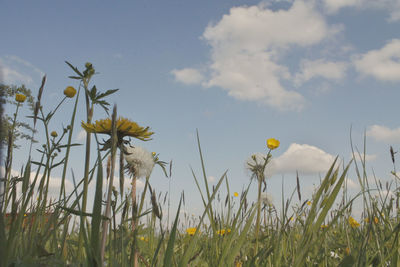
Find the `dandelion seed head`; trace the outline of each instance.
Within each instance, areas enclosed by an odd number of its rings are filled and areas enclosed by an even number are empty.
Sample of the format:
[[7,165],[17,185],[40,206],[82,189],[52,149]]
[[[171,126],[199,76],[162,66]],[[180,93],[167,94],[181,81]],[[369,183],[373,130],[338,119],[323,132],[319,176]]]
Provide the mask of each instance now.
[[262,192],[261,195],[261,200],[264,205],[272,206],[273,204],[273,199],[272,195],[271,195],[266,192]]
[[130,173],[138,178],[146,177],[150,176],[151,173],[155,164],[154,162],[154,158],[151,153],[146,150],[143,148],[138,146],[132,147],[130,147],[130,146],[126,148],[125,159],[127,163],[127,168]]

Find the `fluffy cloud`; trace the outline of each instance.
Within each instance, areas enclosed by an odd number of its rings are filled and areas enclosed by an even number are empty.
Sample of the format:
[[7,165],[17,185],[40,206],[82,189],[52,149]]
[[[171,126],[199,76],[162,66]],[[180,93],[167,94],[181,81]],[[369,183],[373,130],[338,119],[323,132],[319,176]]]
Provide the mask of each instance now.
[[307,60],[303,60],[301,63],[301,69],[299,73],[295,77],[295,84],[300,85],[305,82],[313,78],[320,77],[333,80],[340,80],[344,78],[346,73],[347,65],[345,62],[333,62],[327,61],[323,59],[313,61]]
[[[359,161],[364,160],[365,157],[365,161],[374,161],[377,157],[377,155],[375,154],[365,154],[364,156],[364,153],[360,153],[360,154],[355,151],[354,155],[356,160]],[[350,154],[350,158],[353,158],[353,154]]]
[[400,143],[400,127],[395,129],[391,129],[387,127],[379,125],[373,125],[368,128],[367,133],[366,131],[367,136],[371,137],[377,141],[388,143]]
[[361,0],[323,0],[324,5],[326,9],[329,13],[334,13],[338,11],[338,10],[342,8],[349,7],[359,6],[365,1]]
[[388,81],[400,81],[400,39],[393,39],[382,48],[378,50],[372,50],[354,59],[354,64],[357,70],[361,73],[365,75],[369,75],[379,80]]
[[[294,47],[300,47],[304,48],[319,44],[328,37],[332,37],[337,32],[337,28],[328,26],[325,20],[316,10],[311,1],[296,0],[289,9],[272,11],[267,5],[232,7],[229,14],[224,15],[221,20],[214,24],[209,25],[205,30],[202,37],[211,47],[211,62],[208,66],[207,72],[211,74],[202,84],[206,87],[219,87],[227,91],[229,95],[237,99],[258,102],[280,110],[299,110],[303,108],[305,101],[304,97],[298,92],[285,88],[283,84],[292,78],[288,68],[279,62],[288,50]],[[173,73],[177,80],[181,80],[177,74],[181,74],[176,69]],[[324,74],[318,73],[313,75],[323,76]],[[189,69],[195,74],[195,70]]]
[[7,84],[13,84],[18,85],[22,84],[31,85],[33,84],[35,80],[39,80],[44,76],[44,72],[42,71],[31,63],[16,56],[9,55],[4,57],[0,58],[0,82]]
[[284,173],[294,173],[297,171],[303,174],[312,174],[323,173],[327,171],[331,166],[335,158],[334,156],[314,146],[309,145],[305,144],[300,144],[293,143],[289,147],[282,155],[274,159],[272,159],[270,169],[271,174]]
[[340,8],[352,7],[366,9],[378,9],[385,10],[389,12],[389,16],[388,20],[393,22],[400,20],[400,0],[323,0],[323,4],[325,8],[328,13],[333,13],[337,12]]
[[176,81],[181,82],[185,84],[191,85],[194,84],[199,84],[204,80],[204,76],[201,73],[201,72],[195,69],[191,68],[186,68],[179,70],[175,69],[170,72],[174,75]]

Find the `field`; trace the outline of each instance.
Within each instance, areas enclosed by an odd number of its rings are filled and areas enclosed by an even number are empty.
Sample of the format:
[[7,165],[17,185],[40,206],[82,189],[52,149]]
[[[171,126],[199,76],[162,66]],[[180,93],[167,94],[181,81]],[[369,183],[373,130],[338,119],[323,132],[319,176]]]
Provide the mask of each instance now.
[[[395,154],[391,148],[394,182],[385,186],[379,183],[370,185],[365,169],[365,159],[359,165],[353,160],[343,166],[334,161],[310,199],[303,199],[299,179],[291,198],[282,200],[281,210],[277,210],[263,190],[266,170],[279,141],[272,138],[268,139],[265,158],[254,155],[247,165],[253,177],[244,192],[231,192],[227,174],[222,175],[214,187],[208,184],[206,176],[193,174],[193,186],[197,187],[203,203],[203,212],[199,217],[191,218],[181,216],[180,208],[184,199],[183,194],[177,210],[171,211],[173,219],[171,226],[166,224],[165,198],[159,198],[152,189],[151,172],[154,167],[161,167],[166,176],[170,176],[169,163],[159,160],[159,155],[130,145],[128,138],[149,141],[153,134],[148,127],[141,127],[137,123],[118,115],[116,106],[111,110],[106,98],[117,90],[100,92],[90,83],[95,71],[89,62],[82,71],[68,63],[74,75],[70,77],[80,83],[77,89],[70,86],[65,89],[63,98],[53,110],[46,114],[40,101],[45,85],[45,77],[35,99],[25,87],[2,86],[2,97],[17,108],[7,122],[2,122],[2,138],[6,145],[3,149],[5,169],[2,179],[3,191],[0,213],[0,266],[285,266],[400,266],[400,216]],[[19,149],[13,145],[21,135],[22,128],[32,131],[24,137],[30,141],[29,156],[32,149],[38,149],[42,155],[40,159],[29,158],[19,175],[14,175],[13,170],[22,166],[13,166],[13,150]],[[70,151],[76,144],[72,143],[72,132],[82,127],[87,131],[85,161],[82,166],[68,166]],[[66,101],[74,101],[70,119],[63,122],[66,126],[61,134],[50,130],[48,126],[57,110]],[[58,199],[52,199],[48,196],[50,175],[54,167],[63,170]],[[351,196],[347,194],[346,179],[349,168],[355,168],[361,188],[357,195]],[[67,169],[84,168],[84,176],[79,178],[72,175],[75,190],[67,195],[65,188]],[[74,121],[80,94],[84,96],[87,114],[86,121],[81,124]],[[31,107],[32,114],[24,127],[19,121],[18,114],[20,108],[28,103]],[[35,129],[40,127],[44,130],[46,143],[41,144],[34,143]],[[247,194],[250,186],[258,186],[258,201],[250,204]],[[94,122],[95,108],[110,111],[110,117]],[[361,218],[355,218],[352,211],[355,200],[362,200]],[[131,190],[126,195],[122,192],[125,175],[132,179]],[[90,183],[95,185],[93,205],[88,203],[88,188]],[[136,190],[136,180],[144,177],[145,185],[143,190]],[[199,135],[197,136],[201,164],[205,173]],[[121,183],[118,189],[113,186],[114,176],[119,177]],[[92,150],[97,155],[93,166],[89,164]],[[146,209],[144,203],[150,199],[152,204],[151,209]],[[292,205],[293,198],[297,198],[302,205]],[[91,137],[96,140],[97,146],[91,147]],[[223,187],[227,194],[217,198]],[[370,192],[372,187],[378,188],[378,194]],[[355,151],[354,159],[362,155]],[[189,226],[183,229],[182,221]],[[36,174],[32,178],[32,169]],[[233,205],[235,199],[239,205]]]

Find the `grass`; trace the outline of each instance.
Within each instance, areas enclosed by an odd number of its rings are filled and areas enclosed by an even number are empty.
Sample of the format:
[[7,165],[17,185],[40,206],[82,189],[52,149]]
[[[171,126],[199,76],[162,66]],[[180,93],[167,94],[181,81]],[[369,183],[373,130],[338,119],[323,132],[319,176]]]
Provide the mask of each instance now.
[[[341,169],[335,160],[311,198],[302,201],[299,179],[296,189],[289,199],[282,199],[282,209],[278,211],[273,204],[261,201],[261,185],[265,180],[264,173],[272,154],[270,150],[262,163],[250,166],[255,179],[250,180],[245,190],[236,198],[230,190],[228,175],[223,173],[214,188],[208,184],[199,138],[198,145],[202,169],[200,177],[192,170],[194,186],[198,189],[203,205],[203,212],[199,217],[193,218],[181,215],[180,210],[185,201],[183,192],[171,226],[165,225],[165,210],[166,196],[157,195],[151,185],[151,178],[146,176],[144,189],[138,196],[121,194],[122,184],[119,189],[113,188],[112,178],[117,167],[115,158],[118,151],[123,154],[124,147],[128,145],[120,128],[116,127],[117,109],[113,109],[108,142],[101,143],[96,133],[92,133],[98,145],[94,148],[97,157],[93,166],[88,165],[90,153],[86,153],[85,166],[72,166],[85,169],[84,177],[78,178],[72,173],[75,189],[68,195],[65,189],[66,173],[70,151],[77,145],[71,142],[80,90],[84,91],[88,116],[86,122],[91,122],[95,108],[99,106],[108,112],[108,104],[104,98],[117,90],[101,93],[89,86],[94,70],[92,64],[86,64],[83,73],[68,63],[76,76],[70,76],[80,82],[68,126],[57,136],[49,132],[49,124],[58,107],[66,101],[65,97],[54,110],[46,114],[40,103],[44,80],[36,100],[36,107],[31,118],[35,129],[37,120],[43,126],[45,144],[35,144],[41,156],[38,160],[29,157],[20,174],[12,175],[12,159],[18,110],[22,108],[22,102],[16,102],[16,110],[8,140],[5,174],[2,178],[5,190],[1,199],[0,220],[0,266],[215,266],[400,266],[399,225],[399,203],[396,170],[394,166],[393,174],[396,181],[396,185],[387,185],[387,191],[392,190],[395,195],[388,195],[381,184],[377,182],[378,197],[373,193],[365,172],[365,158],[359,166],[354,159]],[[57,168],[63,170],[58,200],[51,200],[48,193],[51,173]],[[347,193],[346,178],[350,167],[355,167],[361,188],[360,192],[351,198]],[[249,204],[247,194],[254,180],[259,187],[258,201]],[[353,219],[352,210],[356,199],[363,200],[362,218]],[[88,186],[91,182],[95,184],[94,201],[92,208],[87,206]],[[167,175],[166,164],[153,155],[154,164],[161,166]],[[121,160],[119,175],[124,175],[124,164]],[[146,209],[144,203],[150,199],[152,208]],[[136,180],[137,170],[129,173]],[[296,196],[300,205],[291,204]],[[395,157],[391,148],[393,165],[395,166]],[[58,161],[55,152],[61,155],[62,159]],[[30,171],[37,171],[32,179]],[[108,181],[107,187],[102,184],[104,180]],[[93,150],[88,143],[86,149]],[[107,169],[102,168],[107,161]],[[354,152],[354,158],[360,155]],[[227,192],[221,198],[222,191]]]

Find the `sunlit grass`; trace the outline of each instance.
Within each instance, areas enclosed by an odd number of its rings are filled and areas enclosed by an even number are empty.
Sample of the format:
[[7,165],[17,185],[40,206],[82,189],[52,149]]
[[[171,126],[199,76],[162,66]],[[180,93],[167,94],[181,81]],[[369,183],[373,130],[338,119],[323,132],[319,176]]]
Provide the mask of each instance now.
[[[160,160],[159,155],[131,146],[150,139],[152,133],[148,127],[142,127],[127,119],[118,119],[116,106],[108,119],[92,123],[93,118],[97,118],[94,108],[99,106],[109,113],[106,97],[117,90],[109,90],[102,93],[89,84],[95,72],[92,64],[86,63],[83,73],[68,63],[76,75],[70,77],[80,83],[77,91],[72,85],[65,88],[64,97],[54,109],[47,113],[40,100],[45,82],[45,78],[33,106],[32,129],[42,126],[44,144],[33,143],[34,130],[30,141],[41,157],[34,159],[30,154],[20,174],[13,174],[13,153],[18,123],[18,112],[23,106],[26,94],[16,88],[9,96],[14,97],[16,110],[10,122],[5,153],[5,171],[1,181],[5,191],[1,199],[0,220],[0,266],[219,266],[396,266],[400,264],[399,232],[400,228],[398,213],[399,203],[397,183],[384,188],[377,183],[378,198],[372,194],[365,170],[365,160],[361,160],[361,166],[354,160],[343,166],[335,160],[310,199],[303,199],[297,177],[297,187],[289,199],[282,199],[280,211],[275,207],[264,190],[266,169],[275,149],[279,147],[279,141],[271,138],[266,143],[267,155],[261,158],[253,155],[247,164],[252,176],[242,192],[231,192],[227,172],[222,174],[215,186],[208,184],[199,135],[197,137],[201,168],[201,176],[193,170],[193,186],[197,188],[204,208],[199,216],[191,216],[180,212],[186,198],[183,191],[177,210],[171,211],[172,225],[166,223],[169,213],[166,206],[168,192],[158,194],[152,186],[151,174],[153,167],[161,167],[167,177],[171,180],[171,170],[166,162]],[[75,117],[81,90],[85,99],[87,118],[82,124],[88,133],[84,166],[68,166],[70,151],[80,144],[72,143],[72,134],[75,130]],[[67,126],[60,133],[50,129],[49,124],[59,107],[68,104],[71,108],[71,118],[64,122]],[[348,195],[345,181],[350,167],[355,168],[361,188],[360,192],[352,197]],[[49,182],[52,172],[57,168],[63,171],[58,199],[50,199],[49,194]],[[83,177],[76,177],[72,170],[71,177],[74,183],[73,191],[68,193],[65,187],[67,169],[85,169]],[[358,199],[363,200],[361,218],[355,217],[353,212],[354,202]],[[94,183],[94,204],[89,208],[87,201],[88,185]],[[258,187],[257,199],[254,203],[249,200],[248,193],[251,186]],[[136,194],[136,180],[142,177],[145,182],[144,189]],[[132,181],[130,192],[123,192],[126,174]],[[113,177],[118,172],[120,188],[113,187]],[[91,150],[96,152],[94,165],[89,165]],[[96,147],[90,147],[90,135],[96,140]],[[106,134],[109,139],[104,141],[100,134]],[[394,153],[391,148],[393,165],[395,161]],[[394,168],[393,173],[395,179],[399,179]],[[125,137],[137,138],[133,142]],[[148,209],[144,203],[152,203]],[[116,163],[118,151],[120,161]]]

